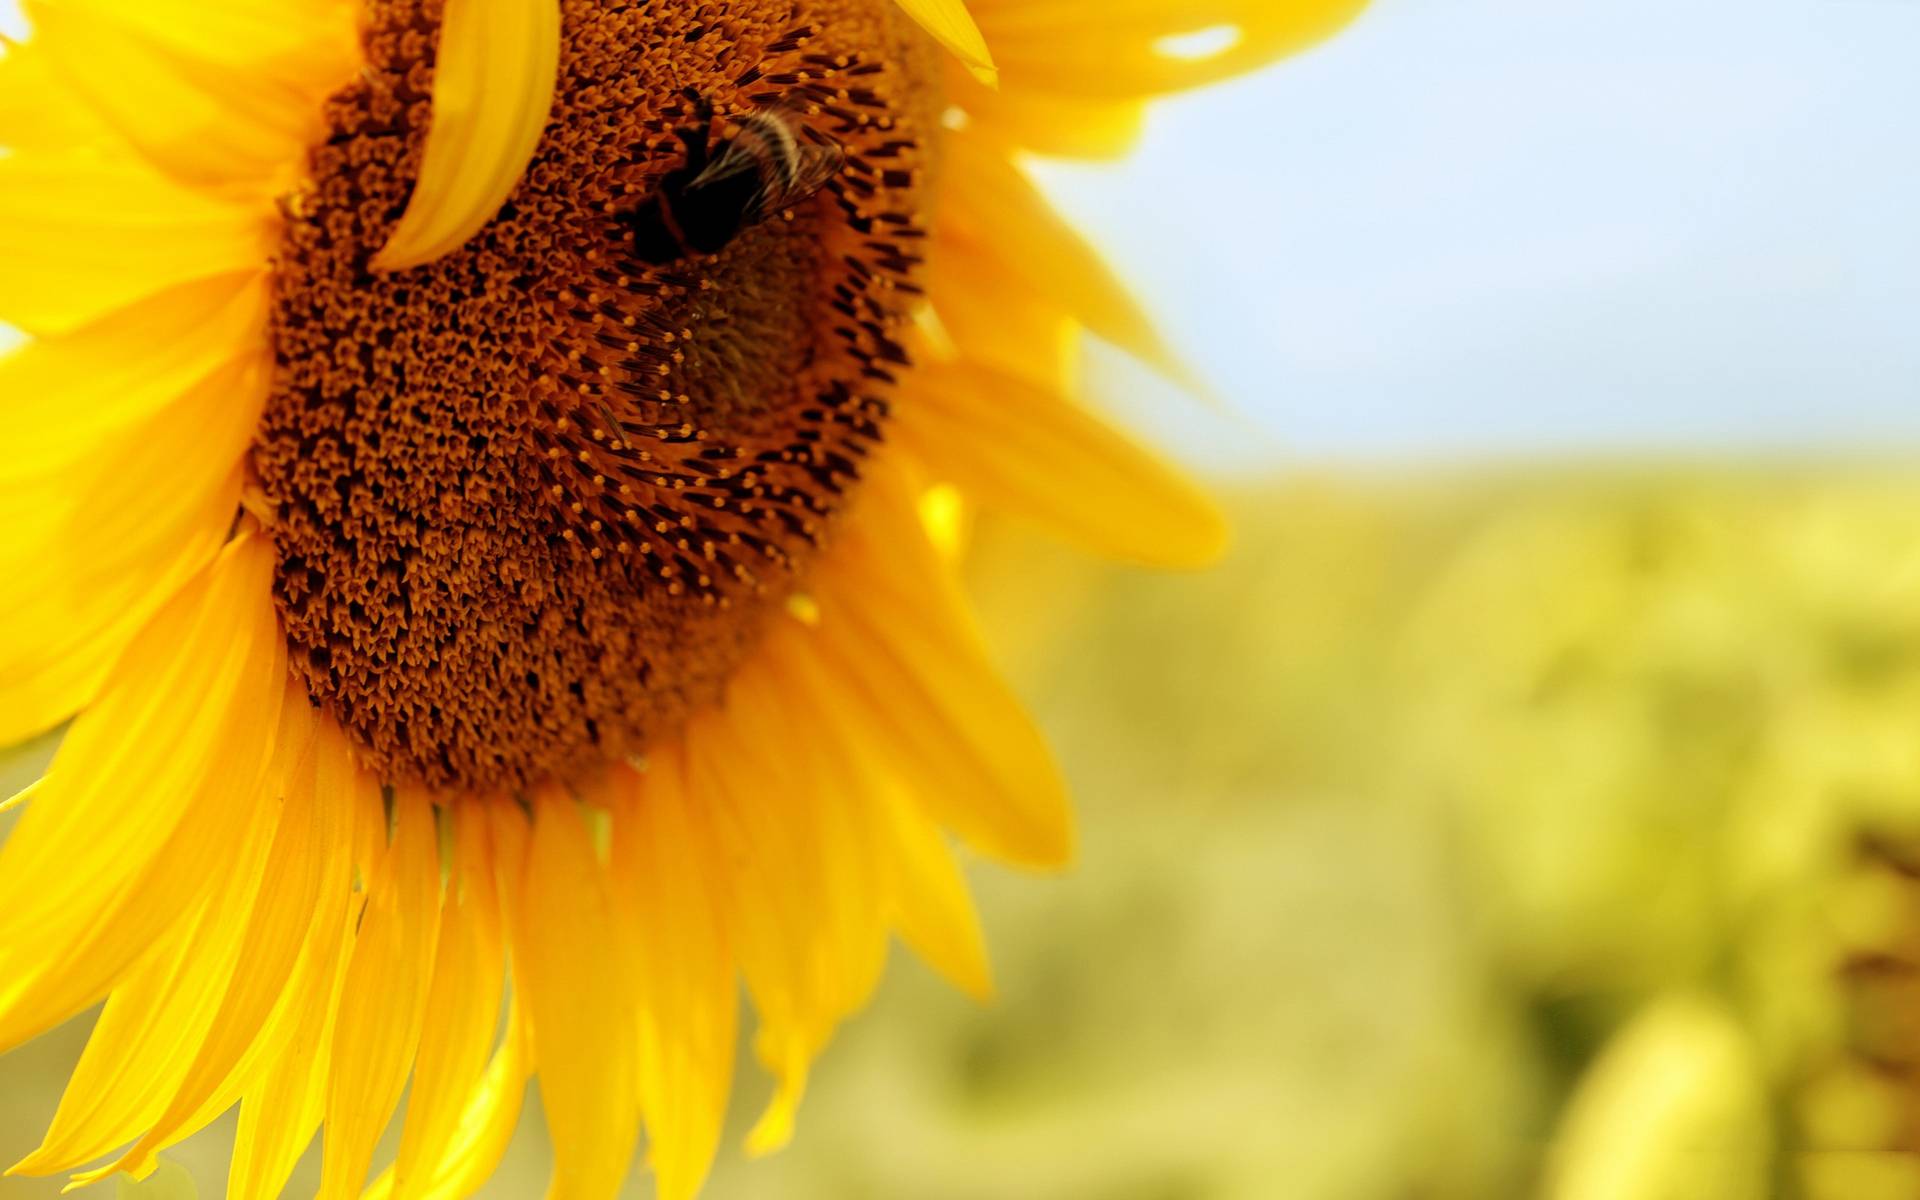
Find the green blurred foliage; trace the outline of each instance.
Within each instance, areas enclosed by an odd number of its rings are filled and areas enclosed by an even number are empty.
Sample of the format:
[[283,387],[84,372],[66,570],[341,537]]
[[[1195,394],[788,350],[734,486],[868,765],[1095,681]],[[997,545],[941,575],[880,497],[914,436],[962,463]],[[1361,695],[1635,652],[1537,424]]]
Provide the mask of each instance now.
[[[1083,810],[1081,863],[1070,877],[1031,879],[978,863],[975,877],[1002,990],[995,1005],[975,1007],[905,957],[819,1065],[794,1147],[763,1162],[726,1150],[709,1194],[717,1200],[1894,1200],[1920,1197],[1920,488],[1895,473],[1569,471],[1526,474],[1304,479],[1238,494],[1239,548],[1216,572],[1166,577],[1093,564],[1014,527],[982,526],[970,569],[988,633],[1059,749]],[[73,1027],[0,1060],[0,1155],[29,1149],[85,1032]],[[546,1173],[543,1132],[530,1116],[487,1196],[538,1196]],[[228,1124],[175,1151],[207,1197],[218,1196]],[[737,1115],[742,1130],[768,1085],[743,1069]],[[4,1179],[0,1199],[53,1196],[57,1183]]]
[[136,1181],[124,1174],[116,1177],[114,1184],[116,1191],[115,1200],[197,1200],[198,1193],[191,1173],[176,1161],[162,1161],[152,1174],[143,1180]]
[[1920,1198],[1920,853],[1920,487],[1897,474],[1617,470],[1304,479],[1235,496],[1241,545],[1219,571],[1171,578],[1092,564],[1004,526],[983,528],[971,571],[988,629],[1061,751],[1084,810],[1084,861],[1066,882],[976,873],[1006,992],[996,1009],[972,1011],[908,968],[827,1060],[801,1142],[781,1163],[728,1167],[716,1192],[727,1197],[1308,1198],[1315,1200],[1708,1200]]

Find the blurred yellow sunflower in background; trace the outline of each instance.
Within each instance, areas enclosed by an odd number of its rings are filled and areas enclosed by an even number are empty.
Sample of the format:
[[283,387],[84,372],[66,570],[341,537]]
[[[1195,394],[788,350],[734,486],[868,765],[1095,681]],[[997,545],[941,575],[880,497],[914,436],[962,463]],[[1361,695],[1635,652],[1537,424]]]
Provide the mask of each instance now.
[[[981,934],[946,836],[1008,863],[1054,868],[1072,853],[1066,797],[1047,750],[985,658],[947,561],[967,501],[1025,514],[1107,554],[1171,566],[1207,562],[1224,538],[1209,502],[1078,404],[1070,367],[1082,330],[1176,370],[1140,313],[1024,179],[1019,153],[1102,155],[1125,149],[1148,97],[1256,66],[1334,32],[1358,0],[974,0],[652,1],[43,0],[26,6],[32,35],[0,58],[0,317],[33,338],[1,364],[0,746],[71,723],[0,854],[0,1048],[107,1001],[43,1144],[14,1171],[147,1174],[159,1151],[240,1104],[229,1196],[276,1196],[316,1128],[324,1128],[323,1197],[361,1194],[382,1132],[410,1088],[396,1162],[372,1184],[378,1197],[466,1196],[492,1171],[537,1072],[555,1154],[554,1197],[612,1196],[644,1126],[661,1196],[697,1192],[721,1134],[742,978],[758,1012],[757,1054],[779,1083],[749,1149],[785,1141],[814,1055],[873,989],[892,932],[967,991],[990,990]],[[1174,53],[1181,35],[1224,30],[1209,54]]]

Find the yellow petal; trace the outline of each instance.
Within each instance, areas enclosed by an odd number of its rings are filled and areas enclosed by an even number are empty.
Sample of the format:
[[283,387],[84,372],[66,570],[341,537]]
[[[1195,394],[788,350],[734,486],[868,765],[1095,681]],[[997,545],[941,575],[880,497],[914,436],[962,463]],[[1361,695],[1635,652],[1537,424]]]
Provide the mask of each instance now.
[[246,1082],[227,1185],[228,1200],[276,1200],[318,1125],[325,1109],[334,1030],[353,945],[351,932],[364,910],[364,896],[354,895],[332,921],[317,922],[287,991],[289,1003],[276,1015],[270,1051],[257,1066],[257,1074]]
[[[42,1175],[69,1170],[106,1153],[140,1131],[142,1119],[156,1116],[164,1099],[155,1096],[154,1063],[129,1057],[129,1052],[151,1049],[160,1019],[182,1015],[164,1002],[182,981],[196,992],[197,938],[208,917],[205,903],[115,988],[102,1011],[44,1139],[36,1150],[6,1169],[9,1175]],[[136,1073],[133,1089],[117,1090],[112,1087],[112,1072],[132,1064]],[[167,1046],[160,1053],[178,1052],[176,1047]]]
[[[861,800],[852,817],[863,826],[858,835],[880,878],[875,882],[886,919],[919,954],[957,986],[983,1000],[993,991],[984,938],[967,888],[940,831],[905,791],[903,782],[873,752],[862,727],[845,719],[847,706],[830,693],[844,685],[818,660],[817,638],[808,630],[776,626],[765,638],[760,656],[776,673],[780,693],[794,710],[810,713],[808,739],[820,761],[843,764],[838,790],[819,797],[824,802]],[[831,874],[846,875],[853,865],[842,862]]]
[[0,361],[0,442],[8,451],[0,460],[0,498],[10,519],[20,506],[19,489],[47,479],[99,449],[105,440],[160,412],[219,369],[237,360],[252,360],[265,351],[269,301],[265,271],[249,271],[178,285],[61,336],[31,342]]
[[317,802],[341,812],[346,825],[339,831],[345,860],[327,881],[295,967],[271,1019],[240,1068],[241,1108],[226,1192],[230,1200],[275,1200],[324,1114],[336,1022],[353,946],[352,934],[364,915],[366,894],[357,884],[353,850],[363,832],[373,829],[383,841],[388,822],[375,781],[354,768],[347,738],[333,722],[322,719],[316,749],[314,789]]
[[785,682],[764,643],[761,655],[737,671],[725,697],[724,720],[709,727],[724,731],[711,750],[736,764],[751,764],[759,777],[735,775],[732,784],[741,821],[754,828],[775,829],[784,850],[760,840],[756,848],[795,859],[799,893],[792,902],[807,906],[799,941],[819,980],[811,1003],[821,1007],[821,1043],[836,1021],[865,1005],[883,967],[886,935],[875,847],[875,824],[851,762],[825,753],[815,738],[816,722],[794,707]]
[[948,162],[937,220],[935,244],[944,258],[973,258],[978,272],[972,277],[988,281],[994,292],[1026,291],[1054,302],[1095,334],[1134,354],[1181,385],[1192,387],[1192,376],[1097,253],[1051,206],[1004,152],[984,139],[957,132],[946,139]]
[[170,47],[293,84],[312,94],[315,104],[354,74],[360,58],[355,22],[357,5],[348,0],[145,0],[133,5],[121,0],[39,0],[114,20]]
[[64,332],[178,283],[249,269],[264,270],[276,236],[271,206],[227,203],[173,182],[136,161],[66,153],[27,151],[0,158],[0,257],[8,266],[0,276],[0,319],[37,336]]
[[[509,1004],[506,1037],[466,1102],[458,1126],[430,1178],[414,1193],[419,1200],[465,1200],[479,1190],[500,1163],[517,1125],[532,1065],[527,1032],[517,1004]],[[364,1194],[362,1200],[392,1200],[395,1174],[389,1167]]]
[[707,1175],[721,1136],[733,1072],[738,1007],[736,975],[720,889],[725,870],[680,777],[676,755],[667,755],[641,775],[623,771],[626,793],[614,816],[611,864],[619,929],[625,934],[637,988],[639,1016],[639,1094],[649,1133],[649,1162],[656,1175],[659,1200],[692,1200]]
[[1366,0],[1106,0],[1093,17],[1083,0],[976,0],[974,8],[986,37],[994,45],[1006,87],[1058,94],[1126,98],[1154,95],[1218,81],[1296,53],[1336,33],[1364,9]]
[[133,643],[99,699],[75,721],[29,806],[0,852],[0,1045],[13,1045],[95,1001],[217,885],[269,760],[285,687],[285,651],[269,594],[273,555],[264,540],[245,533],[159,612]]
[[1048,156],[1102,159],[1119,158],[1134,149],[1144,131],[1146,103],[1129,99],[1115,100],[1061,95],[1024,88],[990,88],[982,86],[967,70],[955,67],[946,77],[949,100],[965,112],[967,133],[985,137],[1008,146]]
[[359,1195],[365,1185],[374,1150],[400,1099],[420,1040],[440,925],[441,874],[438,837],[432,806],[424,794],[403,791],[394,799],[395,825],[390,849],[378,864],[369,883],[366,910],[357,930],[333,1038],[326,1104],[323,1168],[319,1200],[345,1200]]
[[[248,810],[242,837],[233,845],[199,913],[183,923],[112,994],[73,1073],[42,1147],[12,1169],[31,1175],[70,1170],[136,1138],[153,1125],[181,1086],[209,1035],[231,981],[266,871],[280,816],[275,775],[270,771],[258,791],[239,798]],[[303,744],[311,740],[311,711],[297,695],[292,706],[283,703],[277,745]],[[110,1166],[92,1177],[102,1177],[116,1169]]]
[[418,179],[404,215],[372,262],[375,269],[393,271],[425,264],[456,250],[495,216],[520,180],[546,126],[558,72],[560,14],[558,0],[446,0],[433,85],[431,122]]
[[98,155],[104,147],[120,148],[120,139],[83,104],[75,100],[50,104],[49,97],[64,95],[65,86],[36,41],[17,43],[0,41],[0,145],[16,152],[46,150],[67,152],[81,146]]
[[756,1056],[775,1076],[775,1091],[766,1108],[746,1137],[744,1148],[748,1156],[759,1157],[778,1152],[791,1142],[798,1113],[809,1080],[811,1063],[819,1048],[801,1027],[764,1022],[755,1037]]
[[1007,373],[978,367],[928,365],[914,374],[910,393],[894,406],[901,440],[941,480],[957,484],[980,502],[1031,518],[1103,555],[1159,566],[1198,567],[1216,561],[1226,546],[1226,524],[1214,503],[1179,474],[1071,400]]
[[971,844],[1002,860],[1043,868],[1061,867],[1072,855],[1072,825],[1063,782],[1043,739],[988,660],[969,612],[919,524],[911,490],[894,463],[874,461],[864,495],[816,569],[813,585],[822,616],[815,632],[819,663],[837,682],[820,690],[877,756],[882,756],[931,815]]
[[249,273],[181,285],[63,336],[37,341],[0,361],[0,445],[0,526],[10,531],[0,548],[0,571],[34,576],[41,586],[14,591],[0,605],[0,738],[11,740],[62,720],[91,695],[107,666],[157,604],[225,538],[238,488],[234,474],[264,399],[266,295],[261,275]]
[[929,292],[935,299],[933,325],[923,359],[938,361],[962,358],[1055,385],[1059,390],[1072,394],[1079,385],[1082,350],[1082,326],[1054,299],[1007,287],[1005,278],[994,275],[998,267],[970,255],[936,255],[928,271]]
[[[679,769],[686,793],[702,798],[725,871],[726,923],[759,1018],[754,1052],[776,1079],[776,1093],[746,1141],[748,1152],[759,1156],[779,1148],[790,1138],[794,1116],[804,1091],[812,1059],[825,1044],[844,1010],[837,1004],[830,942],[826,936],[828,913],[819,842],[802,808],[786,791],[784,778],[769,758],[768,730],[738,710],[739,689],[731,689],[726,706],[701,713],[686,728]],[[673,770],[672,749],[665,748],[649,760],[649,770]]]
[[0,576],[35,580],[0,601],[0,742],[11,742],[59,723],[91,699],[122,650],[163,601],[207,562],[225,541],[240,496],[242,460],[264,398],[268,364],[244,358],[218,368],[162,410],[103,440],[88,456],[35,480],[6,479],[0,467],[0,525],[10,532],[0,543]]
[[457,1137],[471,1096],[481,1083],[493,1046],[505,978],[505,949],[486,823],[479,813],[450,814],[456,822],[453,871],[443,906],[433,976],[392,1186],[395,1197],[406,1200],[422,1195]]
[[515,985],[529,1019],[555,1165],[548,1200],[598,1200],[616,1193],[629,1165],[639,1128],[635,1034],[630,983],[621,969],[605,870],[599,861],[578,804],[569,797],[548,792],[537,800],[534,827],[523,874],[507,876]]
[[[872,754],[866,726],[839,739],[822,737],[844,677],[805,688],[798,679],[799,635],[776,629],[730,684],[723,704],[690,720],[680,746],[650,754],[638,797],[643,809],[676,795],[699,796],[699,812],[717,836],[716,872],[725,880],[725,920],[759,1016],[755,1055],[776,1078],[775,1096],[747,1139],[748,1153],[765,1154],[788,1140],[814,1057],[823,1049],[840,1020],[866,1002],[885,959],[887,920],[900,908],[891,900],[881,861],[890,833],[873,803],[872,784],[854,765]],[[616,857],[617,876],[654,877],[644,867]],[[984,970],[971,972],[970,984],[984,979]],[[835,733],[855,723],[835,720]],[[616,825],[616,855],[624,829]]]
[[217,61],[139,30],[102,6],[44,0],[26,6],[39,45],[57,74],[105,122],[156,167],[184,183],[197,187],[236,188],[264,199],[294,178],[321,129],[321,97],[299,81],[238,64]]
[[[276,1026],[274,1015],[299,1003],[289,992],[301,977],[302,955],[325,928],[337,930],[351,884],[353,803],[316,791],[317,754],[342,755],[346,750],[336,729],[321,735],[303,694],[290,696],[283,710],[309,726],[305,734],[282,735],[275,774],[286,808],[269,854],[265,877],[273,882],[255,902],[233,980],[197,1056],[166,1109],[149,1131],[103,1174],[119,1169],[138,1174],[154,1166],[154,1153],[198,1130],[233,1104],[247,1078],[250,1065],[269,1053]],[[323,752],[315,744],[324,736],[328,743]]]
[[902,8],[937,40],[960,60],[977,79],[988,86],[996,85],[997,74],[987,43],[969,12],[965,0],[899,0]]
[[994,990],[984,934],[968,887],[941,832],[907,796],[891,792],[885,796],[889,838],[885,861],[889,867],[890,916],[908,946],[958,988],[982,1002],[991,998]]

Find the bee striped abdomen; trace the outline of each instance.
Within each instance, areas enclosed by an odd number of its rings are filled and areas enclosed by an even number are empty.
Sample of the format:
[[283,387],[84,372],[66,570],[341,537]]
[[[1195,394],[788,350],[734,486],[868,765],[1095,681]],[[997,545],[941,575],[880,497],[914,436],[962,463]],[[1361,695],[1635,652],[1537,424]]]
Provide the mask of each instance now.
[[803,142],[783,115],[760,110],[735,117],[738,133],[716,146],[710,146],[708,130],[700,128],[681,133],[687,147],[687,164],[667,174],[651,197],[621,218],[631,235],[636,256],[647,263],[662,265],[695,255],[713,255],[724,249],[741,231],[812,196],[841,170],[845,156],[836,143]]

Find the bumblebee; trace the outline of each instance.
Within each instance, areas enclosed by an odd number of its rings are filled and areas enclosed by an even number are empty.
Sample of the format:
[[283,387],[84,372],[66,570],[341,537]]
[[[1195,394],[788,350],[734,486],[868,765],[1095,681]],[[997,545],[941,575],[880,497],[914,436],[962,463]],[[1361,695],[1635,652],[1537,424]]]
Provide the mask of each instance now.
[[678,133],[687,150],[685,164],[667,174],[646,201],[620,217],[638,258],[652,265],[665,265],[691,257],[718,254],[743,230],[814,195],[841,172],[846,160],[840,145],[800,126],[785,112],[765,107],[731,118],[738,132],[716,144],[711,141],[710,121]]

